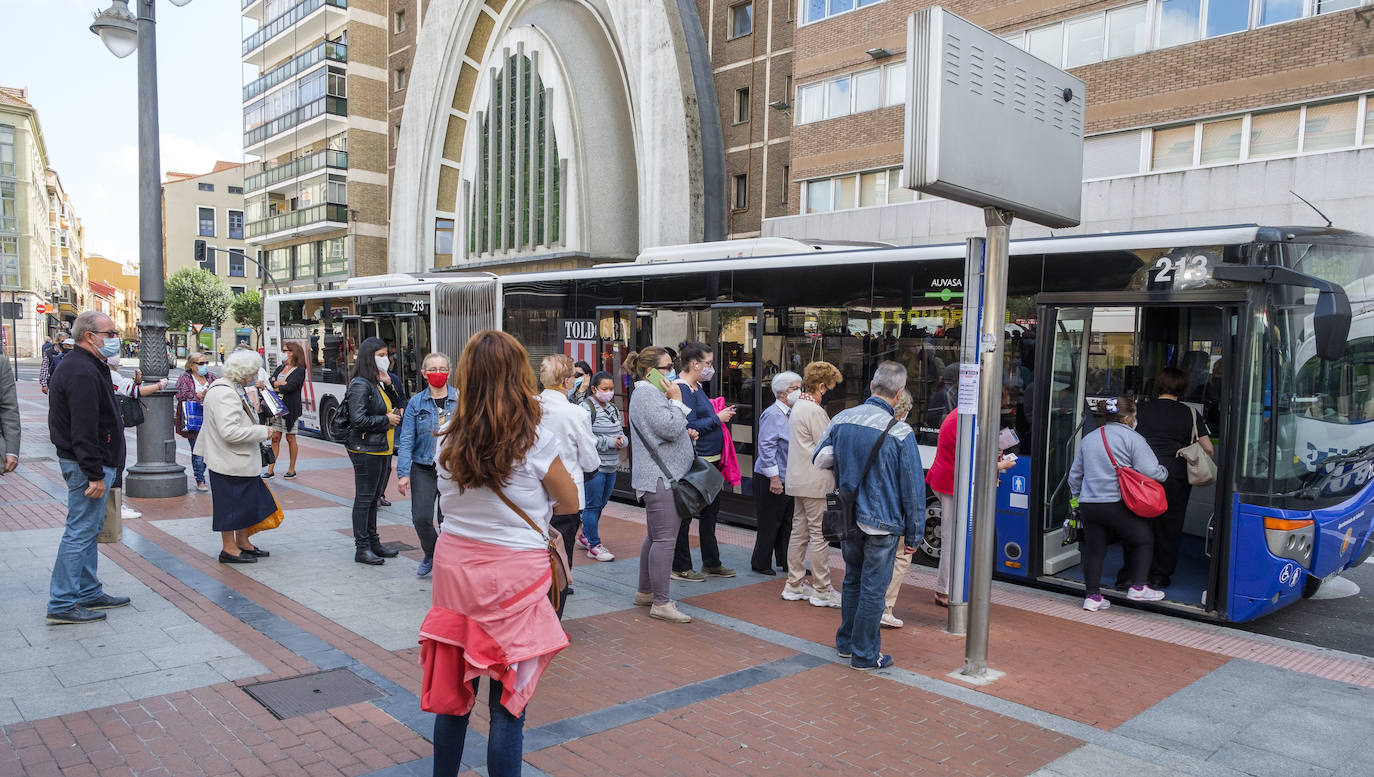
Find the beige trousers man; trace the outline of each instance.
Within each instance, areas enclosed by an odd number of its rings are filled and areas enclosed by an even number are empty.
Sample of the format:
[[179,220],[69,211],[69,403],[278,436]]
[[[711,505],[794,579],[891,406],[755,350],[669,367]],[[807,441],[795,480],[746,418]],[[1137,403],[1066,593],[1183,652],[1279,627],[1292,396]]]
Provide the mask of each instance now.
[[800,585],[805,574],[805,568],[808,561],[812,572],[812,585],[819,592],[823,593],[831,589],[830,571],[828,565],[830,547],[822,535],[822,514],[826,505],[825,498],[795,497],[795,507],[793,528],[789,539],[787,559],[788,571],[787,585],[794,588]]

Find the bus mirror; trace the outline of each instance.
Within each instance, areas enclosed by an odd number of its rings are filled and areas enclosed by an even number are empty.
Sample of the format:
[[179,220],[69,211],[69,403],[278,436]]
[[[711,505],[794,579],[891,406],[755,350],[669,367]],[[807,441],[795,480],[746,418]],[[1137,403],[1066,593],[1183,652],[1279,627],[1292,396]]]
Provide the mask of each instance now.
[[1321,290],[1318,295],[1314,318],[1315,352],[1321,358],[1328,361],[1337,361],[1342,358],[1347,341],[1352,320],[1352,313],[1348,298],[1343,289],[1339,287],[1333,290]]

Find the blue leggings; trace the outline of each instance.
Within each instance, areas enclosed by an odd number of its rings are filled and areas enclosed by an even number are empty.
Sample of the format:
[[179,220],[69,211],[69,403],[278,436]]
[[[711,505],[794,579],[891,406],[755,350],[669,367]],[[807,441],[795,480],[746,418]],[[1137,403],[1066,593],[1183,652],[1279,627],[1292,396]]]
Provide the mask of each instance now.
[[[488,679],[489,695],[490,723],[487,752],[487,770],[490,777],[519,777],[522,761],[524,712],[518,717],[512,715],[501,703],[503,689],[501,683]],[[433,770],[434,777],[455,777],[460,772],[470,714],[461,716],[441,714],[435,715]],[[473,692],[477,694],[478,680],[472,680]]]

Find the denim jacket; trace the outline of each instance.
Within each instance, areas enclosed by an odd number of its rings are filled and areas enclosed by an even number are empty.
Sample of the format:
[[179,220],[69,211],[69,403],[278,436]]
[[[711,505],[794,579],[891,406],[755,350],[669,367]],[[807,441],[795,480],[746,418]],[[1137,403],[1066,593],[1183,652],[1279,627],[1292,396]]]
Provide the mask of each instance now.
[[[412,463],[434,465],[436,451],[436,436],[439,409],[426,388],[413,395],[407,402],[397,442],[397,478],[409,477]],[[447,416],[451,419],[456,411],[456,391],[450,385],[445,403]]]
[[903,537],[907,547],[915,547],[924,530],[925,512],[925,482],[919,452],[912,428],[906,422],[899,422],[892,427],[882,445],[877,458],[860,490],[857,485],[877,437],[892,419],[892,407],[880,398],[870,397],[864,404],[845,410],[835,416],[825,435],[816,446],[813,461],[818,468],[836,470],[837,487],[857,494],[854,513],[858,523]]

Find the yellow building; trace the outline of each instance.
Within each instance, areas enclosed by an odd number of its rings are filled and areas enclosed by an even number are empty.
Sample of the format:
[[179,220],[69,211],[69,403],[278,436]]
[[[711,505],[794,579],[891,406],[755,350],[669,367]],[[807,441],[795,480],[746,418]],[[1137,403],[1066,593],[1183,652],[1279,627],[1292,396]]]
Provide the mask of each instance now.
[[86,257],[89,276],[90,287],[94,291],[100,283],[108,299],[109,309],[101,308],[114,319],[122,339],[137,341],[139,337],[137,326],[140,319],[139,304],[139,278],[136,266],[117,262],[98,254],[90,254]]

